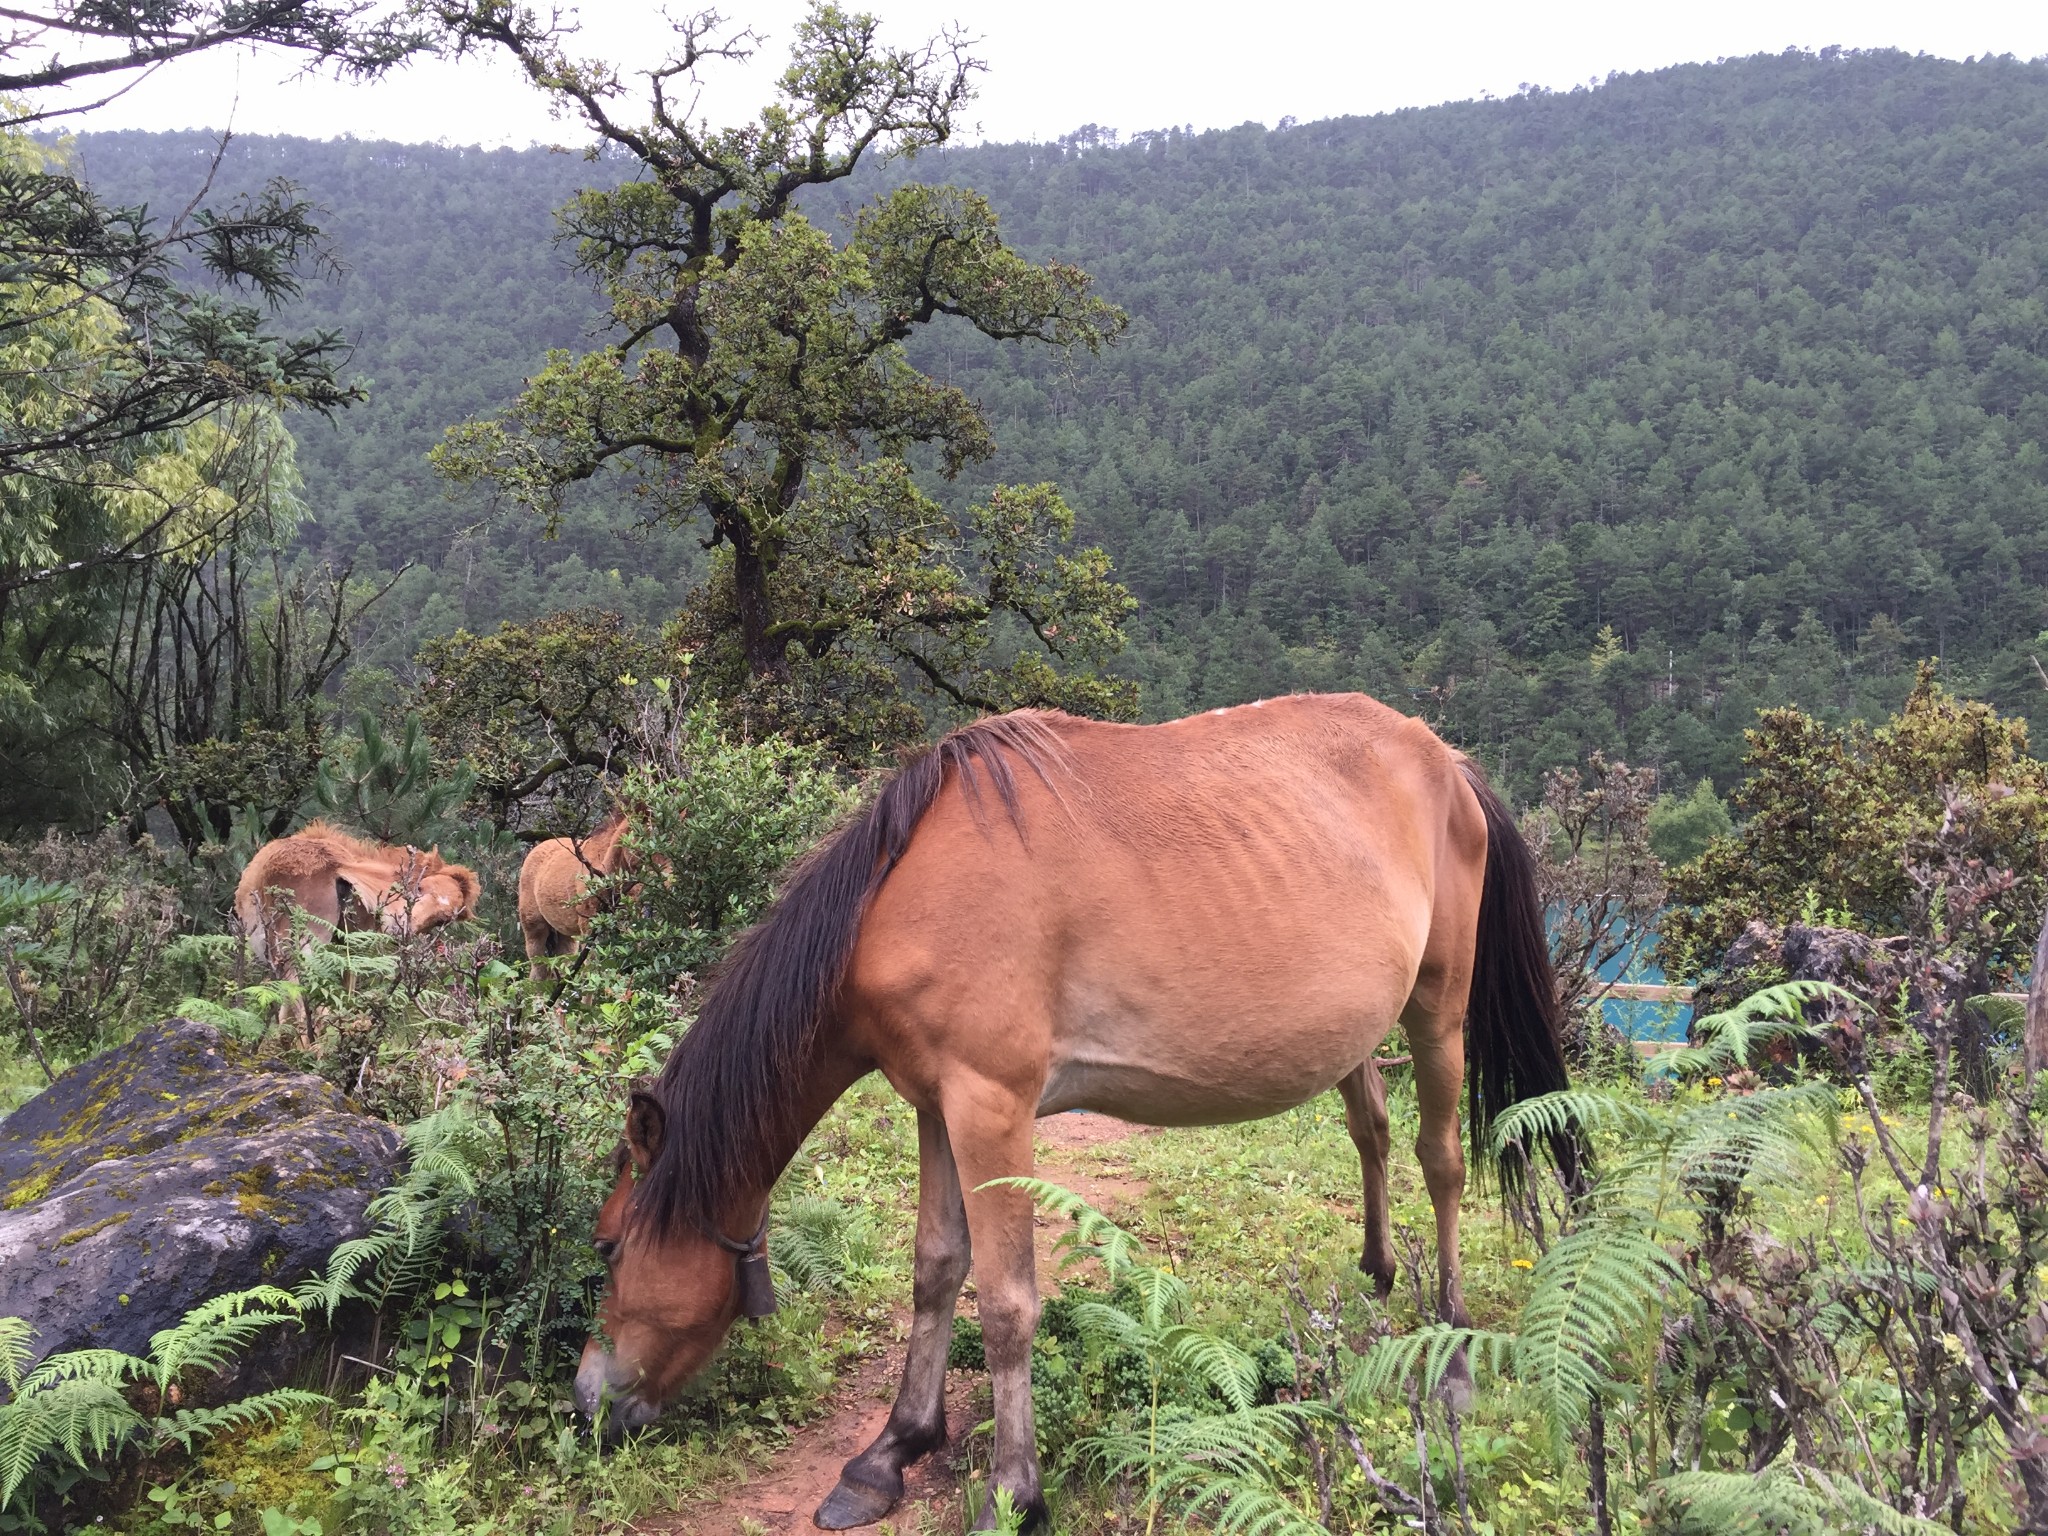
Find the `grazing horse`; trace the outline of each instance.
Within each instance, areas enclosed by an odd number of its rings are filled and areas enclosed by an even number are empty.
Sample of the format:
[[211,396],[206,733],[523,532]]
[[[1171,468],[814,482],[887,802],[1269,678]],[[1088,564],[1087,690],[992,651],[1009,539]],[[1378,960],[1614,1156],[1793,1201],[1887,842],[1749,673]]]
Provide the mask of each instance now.
[[[239,880],[233,910],[256,956],[287,978],[292,974],[288,950],[294,909],[304,915],[303,946],[327,942],[337,932],[374,928],[398,938],[473,915],[481,883],[470,868],[445,862],[437,851],[367,842],[323,822],[314,822],[292,835],[266,843],[251,860]],[[310,1031],[301,1003],[295,1011],[303,1035]]]
[[1469,1050],[1474,1147],[1508,1104],[1565,1086],[1555,996],[1531,858],[1509,814],[1472,764],[1416,721],[1359,695],[1289,697],[1145,727],[1022,711],[957,730],[897,774],[872,804],[798,868],[769,914],[730,953],[652,1091],[632,1095],[617,1179],[593,1239],[611,1269],[602,1318],[611,1348],[592,1338],[576,1378],[579,1405],[627,1428],[650,1421],[719,1345],[737,1316],[772,1308],[763,1257],[771,1187],[808,1132],[855,1081],[878,1069],[917,1112],[921,1169],[912,1327],[900,1390],[880,1437],[850,1461],[814,1519],[829,1530],[876,1522],[900,1498],[904,1467],[945,1440],[943,1379],[955,1304],[972,1256],[995,1411],[991,1485],[1043,1516],[1028,1365],[1038,1311],[1030,1196],[994,1181],[1033,1172],[1033,1120],[1077,1107],[1158,1125],[1223,1124],[1272,1115],[1338,1087],[1364,1171],[1364,1267],[1385,1293],[1394,1278],[1387,1181],[1390,1123],[1373,1053],[1398,1021],[1411,1048],[1420,1119],[1417,1150],[1436,1219],[1441,1315],[1464,1324],[1457,1231],[1465,1171],[1458,1102]]
[[599,905],[599,898],[587,892],[590,881],[635,869],[639,860],[622,838],[628,818],[620,812],[584,838],[560,837],[537,843],[522,862],[518,888],[518,912],[522,933],[535,979],[545,972],[545,958],[575,954]]

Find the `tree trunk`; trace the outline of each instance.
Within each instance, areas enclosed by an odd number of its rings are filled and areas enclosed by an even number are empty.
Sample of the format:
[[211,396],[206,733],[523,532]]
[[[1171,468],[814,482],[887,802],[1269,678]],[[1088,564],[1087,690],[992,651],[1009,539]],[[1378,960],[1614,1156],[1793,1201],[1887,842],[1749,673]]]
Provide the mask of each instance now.
[[768,633],[772,619],[767,583],[768,567],[749,530],[742,528],[733,533],[735,599],[741,634],[742,647],[750,676],[756,679],[785,677],[788,663],[782,645],[771,640]]
[[2030,1084],[2035,1073],[2048,1066],[2048,912],[2044,912],[2043,924],[2037,943],[2027,998],[2023,1061],[2026,1077]]

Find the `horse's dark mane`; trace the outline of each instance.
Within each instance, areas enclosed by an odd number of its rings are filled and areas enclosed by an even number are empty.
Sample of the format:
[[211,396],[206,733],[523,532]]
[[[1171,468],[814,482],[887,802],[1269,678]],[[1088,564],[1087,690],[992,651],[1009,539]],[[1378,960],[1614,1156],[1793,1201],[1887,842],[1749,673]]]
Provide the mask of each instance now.
[[734,1200],[769,1187],[805,1133],[802,1085],[823,1038],[868,905],[907,847],[917,825],[937,797],[950,767],[978,813],[984,776],[1014,824],[1022,826],[1012,755],[1050,785],[1049,768],[1065,754],[1053,726],[1060,716],[1028,711],[986,719],[953,732],[902,766],[871,804],[798,865],[763,921],[736,940],[713,980],[695,1023],[676,1046],[652,1091],[665,1113],[661,1146],[638,1187],[633,1212],[660,1237],[689,1226],[709,1233]]

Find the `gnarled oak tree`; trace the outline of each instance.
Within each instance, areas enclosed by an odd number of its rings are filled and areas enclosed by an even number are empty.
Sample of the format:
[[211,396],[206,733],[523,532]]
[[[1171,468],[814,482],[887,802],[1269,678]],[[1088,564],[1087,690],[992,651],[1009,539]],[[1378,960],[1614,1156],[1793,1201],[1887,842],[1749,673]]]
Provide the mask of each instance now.
[[609,302],[615,338],[588,354],[554,353],[505,415],[453,428],[437,462],[456,481],[482,481],[552,519],[566,488],[614,466],[632,475],[654,518],[707,525],[715,575],[683,623],[698,651],[698,681],[802,730],[868,749],[921,728],[904,684],[957,708],[990,710],[1037,702],[1097,713],[1129,713],[1135,690],[1095,671],[1121,645],[1120,620],[1133,604],[1098,549],[1070,550],[1074,517],[1052,486],[1002,487],[960,516],[919,488],[904,455],[922,446],[948,477],[994,448],[987,424],[972,399],[912,368],[901,346],[917,327],[950,315],[995,338],[1095,349],[1121,331],[1124,315],[1090,293],[1088,275],[1067,264],[1032,264],[1003,244],[992,208],[971,191],[908,184],[861,209],[837,241],[804,213],[803,194],[849,176],[864,159],[909,156],[947,141],[979,66],[952,35],[907,51],[879,43],[874,19],[819,4],[801,25],[775,100],[751,124],[715,131],[688,116],[695,79],[706,63],[748,57],[752,35],[725,36],[711,12],[678,24],[678,51],[648,74],[648,115],[629,122],[617,72],[573,57],[532,13],[491,0],[465,0],[445,17],[468,42],[508,48],[539,86],[642,168],[635,180],[582,193],[562,214],[566,235]]

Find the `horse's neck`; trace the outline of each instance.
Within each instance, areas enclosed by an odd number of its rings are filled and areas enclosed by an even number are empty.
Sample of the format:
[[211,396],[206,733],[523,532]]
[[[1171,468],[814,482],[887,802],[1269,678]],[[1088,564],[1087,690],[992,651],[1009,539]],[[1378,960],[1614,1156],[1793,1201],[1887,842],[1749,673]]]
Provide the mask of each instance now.
[[[801,1111],[792,1123],[796,1133],[787,1145],[775,1145],[773,1165],[778,1179],[798,1153],[806,1139],[845,1094],[872,1069],[872,1063],[858,1060],[838,1047],[836,1040],[824,1039],[811,1065],[797,1081],[795,1094]],[[772,1191],[755,1191],[724,1214],[733,1220],[757,1220]]]
[[583,859],[590,866],[601,873],[611,873],[615,866],[615,856],[622,851],[619,846],[625,827],[624,820],[619,820],[597,831],[583,843]]

